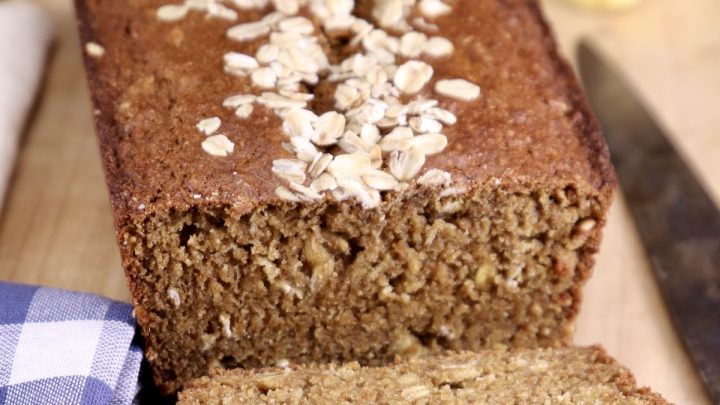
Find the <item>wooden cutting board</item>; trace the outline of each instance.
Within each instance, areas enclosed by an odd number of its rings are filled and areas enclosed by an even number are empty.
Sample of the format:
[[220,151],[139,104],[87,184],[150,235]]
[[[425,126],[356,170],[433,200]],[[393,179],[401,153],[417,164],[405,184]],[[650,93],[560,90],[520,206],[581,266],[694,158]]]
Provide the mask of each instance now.
[[[15,178],[10,190],[5,211],[0,218],[0,279],[94,292],[122,300],[129,300],[115,244],[108,201],[91,122],[90,110],[70,0],[36,0],[53,15],[58,33],[58,39],[40,97],[21,147]],[[638,7],[622,13],[590,12],[574,8],[558,0],[547,0],[544,4],[566,54],[570,55],[579,36],[589,36],[621,67],[666,126],[675,136],[676,145],[685,153],[718,201],[720,194],[720,137],[717,133],[720,127],[720,31],[716,28],[720,13],[720,3],[714,0],[679,1],[675,0],[646,0]],[[651,386],[670,400],[679,404],[704,404],[709,402],[671,324],[623,201],[620,195],[613,207],[595,274],[585,290],[585,301],[578,325],[577,343],[602,343],[611,353],[635,372],[640,383]]]

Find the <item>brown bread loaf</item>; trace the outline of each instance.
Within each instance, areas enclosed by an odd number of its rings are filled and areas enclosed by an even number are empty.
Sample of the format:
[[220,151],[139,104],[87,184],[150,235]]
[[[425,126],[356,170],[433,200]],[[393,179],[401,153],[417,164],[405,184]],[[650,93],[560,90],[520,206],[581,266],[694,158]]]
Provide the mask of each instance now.
[[584,282],[589,277],[615,184],[605,142],[570,69],[561,56],[534,0],[421,0],[408,2],[359,0],[246,0],[169,2],[158,0],[77,0],[79,23],[102,156],[126,275],[157,383],[167,392],[215,367],[266,367],[281,362],[357,361],[364,365],[380,365],[396,357],[448,350],[476,350],[495,347],[554,347],[570,342]]

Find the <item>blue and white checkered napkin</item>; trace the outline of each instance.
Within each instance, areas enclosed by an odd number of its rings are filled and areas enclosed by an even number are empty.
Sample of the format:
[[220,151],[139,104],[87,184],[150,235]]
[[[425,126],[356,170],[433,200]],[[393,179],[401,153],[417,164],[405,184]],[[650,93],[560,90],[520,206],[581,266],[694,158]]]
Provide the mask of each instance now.
[[0,282],[0,404],[130,404],[137,393],[139,371],[143,352],[133,341],[135,330],[131,306],[94,295],[39,287],[34,287]]

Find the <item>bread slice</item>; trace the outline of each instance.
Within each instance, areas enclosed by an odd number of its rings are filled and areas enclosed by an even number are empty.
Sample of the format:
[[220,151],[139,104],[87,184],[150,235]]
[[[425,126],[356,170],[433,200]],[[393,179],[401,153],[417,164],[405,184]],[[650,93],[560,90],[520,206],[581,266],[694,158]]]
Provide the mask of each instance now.
[[530,350],[451,353],[402,361],[383,367],[362,367],[356,362],[344,365],[330,364],[280,369],[214,371],[209,377],[203,377],[191,382],[179,393],[179,405],[243,403],[301,404],[332,405],[342,403],[393,404],[669,404],[662,397],[646,388],[637,388],[633,374],[606,354],[602,348],[596,346],[583,348],[541,349]]
[[[273,3],[291,15],[296,0],[271,2],[261,9],[238,9],[255,1],[189,2],[190,7],[159,0],[102,1],[77,0],[79,23],[100,144],[123,264],[156,382],[167,392],[215,367],[267,367],[283,361],[299,363],[354,360],[365,365],[380,365],[395,358],[445,350],[478,350],[483,348],[557,346],[570,342],[584,282],[589,277],[615,184],[605,142],[570,69],[560,56],[534,0],[504,0],[421,2],[406,8],[379,7],[371,0],[346,1],[305,0],[297,13],[310,21],[273,13]],[[261,48],[273,40],[285,49]]]

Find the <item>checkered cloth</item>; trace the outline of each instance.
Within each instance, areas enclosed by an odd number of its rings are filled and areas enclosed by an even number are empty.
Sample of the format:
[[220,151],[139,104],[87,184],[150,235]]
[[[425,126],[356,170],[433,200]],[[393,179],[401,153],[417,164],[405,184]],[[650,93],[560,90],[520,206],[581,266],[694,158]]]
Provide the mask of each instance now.
[[131,404],[137,392],[138,378],[142,355],[140,347],[133,343],[135,332],[131,306],[93,295],[39,287],[34,287],[0,282],[0,404]]

